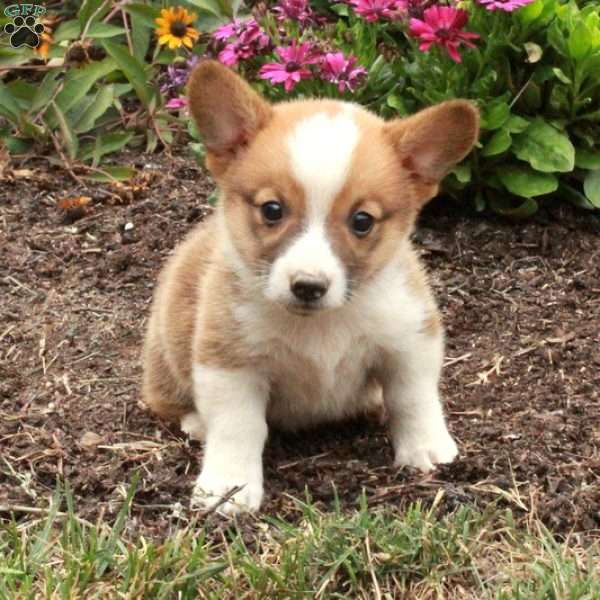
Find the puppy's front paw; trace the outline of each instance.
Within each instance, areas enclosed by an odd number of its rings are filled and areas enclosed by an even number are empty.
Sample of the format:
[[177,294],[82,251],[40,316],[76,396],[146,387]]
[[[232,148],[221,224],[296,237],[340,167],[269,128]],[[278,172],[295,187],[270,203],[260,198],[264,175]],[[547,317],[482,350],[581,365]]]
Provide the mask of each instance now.
[[420,435],[413,433],[398,437],[395,446],[395,466],[411,466],[427,472],[435,468],[435,464],[452,462],[458,454],[458,446],[445,428],[438,431]]
[[[263,495],[262,481],[249,481],[242,483],[222,475],[218,475],[202,472],[196,483],[192,495],[191,506],[211,511],[216,505],[216,512],[225,515],[231,515],[243,512],[256,511],[260,506]],[[242,488],[230,496],[231,491],[238,487]],[[229,498],[223,502],[224,497]]]
[[205,429],[204,424],[200,416],[197,412],[193,411],[188,413],[181,417],[180,426],[182,432],[187,434],[192,439],[199,441],[203,441],[205,437]]

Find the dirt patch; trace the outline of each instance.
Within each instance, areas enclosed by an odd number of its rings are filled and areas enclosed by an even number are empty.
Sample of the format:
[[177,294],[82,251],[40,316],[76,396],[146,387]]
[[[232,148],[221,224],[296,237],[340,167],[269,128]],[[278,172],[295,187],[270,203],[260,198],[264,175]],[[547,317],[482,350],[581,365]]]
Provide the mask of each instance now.
[[[290,497],[309,495],[325,508],[334,505],[336,494],[343,507],[352,506],[363,488],[372,504],[403,505],[418,498],[430,503],[441,488],[445,510],[467,502],[482,505],[494,500],[511,507],[524,517],[539,516],[555,533],[582,532],[593,538],[600,530],[600,221],[596,215],[551,207],[532,222],[515,224],[462,214],[453,206],[438,202],[425,213],[415,239],[428,265],[447,328],[447,361],[442,386],[451,428],[461,445],[461,459],[429,476],[391,468],[392,452],[383,426],[356,422],[298,435],[272,434],[265,456],[267,496],[263,511],[293,518],[298,509]],[[44,163],[26,167],[33,171],[3,183],[0,204],[0,505],[45,506],[59,478],[70,481],[80,514],[90,520],[115,513],[135,470],[141,477],[134,505],[135,524],[146,535],[164,536],[185,508],[201,457],[201,448],[151,416],[139,404],[139,351],[155,277],[172,246],[210,209],[205,202],[212,185],[189,157],[136,157],[140,177],[135,187],[119,188],[99,184],[87,191],[60,172],[49,171]],[[83,195],[91,196],[84,218],[58,208],[58,200]]]

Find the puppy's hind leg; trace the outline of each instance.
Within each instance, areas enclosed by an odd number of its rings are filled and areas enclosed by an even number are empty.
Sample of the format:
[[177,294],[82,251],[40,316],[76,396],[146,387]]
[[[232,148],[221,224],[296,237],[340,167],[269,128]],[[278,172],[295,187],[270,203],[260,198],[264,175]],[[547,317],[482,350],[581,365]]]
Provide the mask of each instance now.
[[187,433],[198,430],[197,426],[192,427],[191,419],[187,419],[188,413],[195,413],[194,408],[191,384],[180,380],[173,373],[164,357],[163,352],[159,345],[149,336],[144,350],[143,363],[143,374],[142,397],[145,404],[157,415],[168,420],[177,420],[186,418]]

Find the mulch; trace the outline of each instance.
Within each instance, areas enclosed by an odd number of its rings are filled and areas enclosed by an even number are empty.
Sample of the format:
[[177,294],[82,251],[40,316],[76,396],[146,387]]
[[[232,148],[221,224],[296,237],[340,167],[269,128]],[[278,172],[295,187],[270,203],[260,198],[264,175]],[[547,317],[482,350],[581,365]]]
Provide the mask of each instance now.
[[[301,513],[295,498],[310,498],[322,508],[352,509],[363,489],[371,505],[403,508],[416,499],[428,504],[437,496],[438,509],[448,511],[469,503],[483,508],[492,502],[511,508],[522,519],[538,518],[561,537],[576,532],[586,539],[600,537],[600,217],[565,206],[549,205],[532,221],[516,222],[470,213],[450,201],[437,201],[424,213],[414,239],[428,266],[447,329],[447,359],[442,384],[451,429],[460,443],[461,459],[428,475],[393,468],[391,448],[383,425],[356,421],[294,435],[272,432],[265,455],[266,498],[262,513],[297,519]],[[186,231],[212,209],[205,203],[213,185],[189,156],[123,156],[122,162],[136,165],[140,173],[133,185],[94,184],[87,190],[63,172],[34,160],[6,172],[0,196],[0,518],[13,508],[18,519],[29,518],[29,508],[46,507],[58,481],[69,481],[80,517],[112,520],[136,471],[140,478],[132,512],[134,528],[147,536],[162,537],[189,515],[187,504],[201,457],[201,446],[184,438],[175,426],[158,421],[139,404],[140,347],[154,282],[165,257]],[[89,204],[67,210],[59,202],[82,195],[91,197]]]

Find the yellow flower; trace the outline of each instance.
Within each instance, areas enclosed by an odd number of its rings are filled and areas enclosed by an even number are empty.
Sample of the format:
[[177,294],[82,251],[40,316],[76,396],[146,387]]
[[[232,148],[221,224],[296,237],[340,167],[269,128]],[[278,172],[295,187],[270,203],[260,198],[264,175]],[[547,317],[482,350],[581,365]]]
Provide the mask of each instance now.
[[186,9],[182,7],[173,7],[161,10],[161,16],[155,19],[157,26],[155,31],[157,36],[159,44],[167,45],[171,49],[179,48],[182,44],[190,48],[192,47],[194,42],[198,39],[200,34],[197,30],[190,26],[196,18],[195,13],[188,13]]

